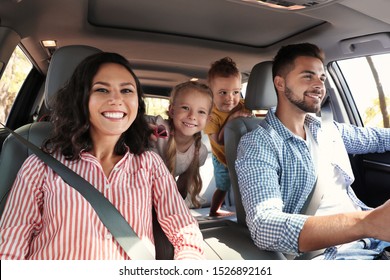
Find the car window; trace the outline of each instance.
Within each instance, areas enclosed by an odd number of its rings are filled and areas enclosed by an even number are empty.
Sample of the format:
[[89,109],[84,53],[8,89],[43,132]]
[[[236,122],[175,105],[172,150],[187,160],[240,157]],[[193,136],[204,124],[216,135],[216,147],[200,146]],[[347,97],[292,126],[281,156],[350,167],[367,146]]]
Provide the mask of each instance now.
[[169,106],[169,99],[167,98],[162,97],[158,96],[148,95],[149,96],[145,96],[144,100],[146,108],[146,114],[155,116],[159,115],[163,117],[164,119],[168,119],[167,111]]
[[390,54],[382,54],[378,55],[342,60],[337,62],[337,63],[341,70],[348,85],[350,91],[353,97],[363,125],[369,127],[390,127],[389,122],[389,112],[388,108],[390,104],[390,80],[387,75],[390,71]]
[[14,51],[5,69],[0,81],[0,122],[5,123],[7,119],[11,109],[16,97],[28,74],[31,70],[33,65],[28,58],[24,53],[18,45]]
[[243,82],[245,83],[242,83],[241,93],[243,97],[244,99],[246,95],[246,91],[248,82]]

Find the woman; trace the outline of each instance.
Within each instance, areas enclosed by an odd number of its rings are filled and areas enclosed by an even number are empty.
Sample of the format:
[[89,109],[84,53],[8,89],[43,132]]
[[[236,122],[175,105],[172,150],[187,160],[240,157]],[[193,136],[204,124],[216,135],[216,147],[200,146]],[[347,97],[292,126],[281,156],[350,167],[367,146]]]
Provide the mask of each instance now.
[[[155,208],[159,222],[168,238],[175,248],[174,259],[203,259],[202,236],[196,223],[178,192],[174,179],[159,156],[146,150],[150,132],[145,130],[146,124],[144,119],[145,109],[141,87],[127,60],[118,54],[110,53],[100,53],[86,58],[76,69],[68,84],[57,93],[52,117],[54,128],[52,136],[45,142],[43,149],[91,183],[113,203],[150,250],[154,253],[154,240],[152,230],[152,207]],[[0,259],[126,259],[130,258],[112,237],[88,202],[77,192],[34,155],[26,160],[20,171],[9,196],[0,225]]]

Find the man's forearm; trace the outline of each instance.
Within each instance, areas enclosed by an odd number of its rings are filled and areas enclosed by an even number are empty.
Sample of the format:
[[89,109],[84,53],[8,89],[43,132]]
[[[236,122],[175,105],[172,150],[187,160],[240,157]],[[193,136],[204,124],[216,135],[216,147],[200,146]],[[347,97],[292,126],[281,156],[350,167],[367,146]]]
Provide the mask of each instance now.
[[357,212],[325,216],[312,216],[307,219],[301,232],[299,238],[299,252],[305,252],[312,251],[325,248],[350,242],[367,237],[362,222],[369,212]]

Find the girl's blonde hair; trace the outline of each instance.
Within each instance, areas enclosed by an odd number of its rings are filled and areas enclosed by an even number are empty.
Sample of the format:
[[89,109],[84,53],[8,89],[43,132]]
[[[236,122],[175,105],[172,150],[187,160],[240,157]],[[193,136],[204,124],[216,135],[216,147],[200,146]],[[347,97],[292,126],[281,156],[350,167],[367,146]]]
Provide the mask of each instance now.
[[[201,204],[199,200],[199,194],[202,188],[202,180],[199,171],[200,166],[199,159],[199,153],[201,146],[201,139],[202,137],[201,132],[197,132],[197,133],[193,135],[195,143],[194,159],[187,170],[187,175],[186,190],[179,190],[182,195],[183,191],[190,194],[190,198],[191,202],[195,207],[199,208]],[[213,99],[213,95],[211,89],[205,84],[199,82],[193,81],[189,81],[176,85],[171,92],[170,99],[170,107],[174,105],[178,96],[187,93],[196,91],[202,93],[206,97],[210,99],[210,108],[207,114],[210,114],[212,109]],[[166,154],[167,166],[171,174],[175,175],[176,157],[176,142],[174,137],[169,137]],[[172,118],[169,117],[170,130],[173,136],[175,131]]]

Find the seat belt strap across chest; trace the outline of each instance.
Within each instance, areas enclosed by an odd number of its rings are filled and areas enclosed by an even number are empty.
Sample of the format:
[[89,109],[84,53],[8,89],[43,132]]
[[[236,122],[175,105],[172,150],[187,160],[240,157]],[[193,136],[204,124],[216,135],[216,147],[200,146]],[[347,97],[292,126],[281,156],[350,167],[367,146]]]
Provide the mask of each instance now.
[[26,146],[37,156],[60,176],[67,184],[75,189],[90,203],[102,222],[107,228],[131,259],[146,260],[155,259],[137,235],[122,215],[110,201],[93,186],[87,181],[72,170],[50,155],[44,152],[36,146],[12,130],[2,124],[1,125],[8,131],[19,141]]
[[[318,186],[318,178],[316,178],[316,181],[314,185],[313,189],[309,195],[301,211],[302,214],[309,215],[314,215],[317,210],[318,209],[321,202],[322,194],[323,190],[321,190]],[[330,101],[328,97],[321,108],[321,121],[322,129],[326,132],[324,133],[328,133],[332,130],[331,126],[333,125],[333,115],[332,110],[330,106]]]
[[[318,209],[320,205],[322,197],[323,191],[325,191],[321,188],[325,186],[319,186],[318,178],[317,176],[313,189],[309,195],[302,209],[301,210],[301,214],[310,215],[314,215]],[[324,103],[321,109],[321,123],[323,130],[329,132],[333,123],[333,114],[330,105],[329,97]],[[319,255],[323,253],[325,249],[310,251],[296,257],[292,257],[293,259],[298,260],[310,260]]]

